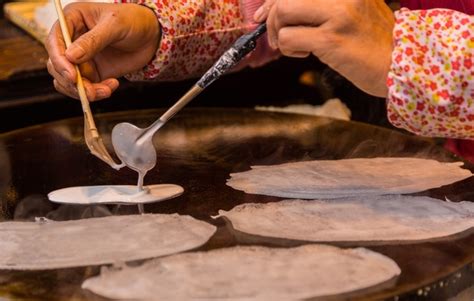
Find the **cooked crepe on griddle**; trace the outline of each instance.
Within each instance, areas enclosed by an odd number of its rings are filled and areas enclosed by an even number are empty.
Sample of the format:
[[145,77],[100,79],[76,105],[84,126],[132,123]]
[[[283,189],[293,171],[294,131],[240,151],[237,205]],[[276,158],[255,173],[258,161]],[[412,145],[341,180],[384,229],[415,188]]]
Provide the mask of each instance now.
[[364,197],[357,196],[341,199],[315,200],[288,200],[263,204],[256,204],[252,203],[239,205],[229,211],[220,211],[218,216],[223,216],[230,220],[234,229],[242,232],[259,236],[317,242],[392,242],[431,240],[456,234],[474,228],[474,202],[461,202],[457,203],[444,201],[427,197],[417,197],[398,195]]
[[402,194],[418,192],[450,184],[473,176],[469,170],[461,168],[463,162],[443,163],[434,160],[414,158],[359,158],[353,159],[308,161],[269,166],[255,166],[249,171],[238,173],[233,173],[227,183],[232,188],[250,193],[289,198],[313,199],[320,198],[338,198],[348,196],[365,195]]
[[114,269],[103,271],[101,275],[85,281],[82,287],[102,296],[113,299],[144,300],[218,300],[226,299],[235,300],[292,300],[312,297],[333,295],[350,292],[383,283],[399,275],[401,271],[394,261],[385,256],[363,248],[353,249],[344,249],[323,245],[307,245],[296,248],[284,249],[260,247],[235,247],[202,252],[180,254],[149,261],[138,267],[125,267],[120,270]]
[[144,215],[114,216],[57,222],[49,220],[43,220],[35,222],[0,222],[0,269],[29,270],[62,268],[116,263],[167,255],[195,248],[201,246],[212,236],[216,229],[213,225],[197,220],[189,216],[156,214]]

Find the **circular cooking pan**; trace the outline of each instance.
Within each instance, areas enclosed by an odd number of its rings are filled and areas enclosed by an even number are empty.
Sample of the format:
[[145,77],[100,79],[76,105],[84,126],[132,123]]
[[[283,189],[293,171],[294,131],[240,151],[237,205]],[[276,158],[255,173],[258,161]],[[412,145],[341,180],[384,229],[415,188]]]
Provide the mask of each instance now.
[[[220,209],[229,210],[240,203],[276,201],[280,198],[246,194],[224,185],[230,173],[248,170],[251,165],[263,165],[305,160],[387,156],[415,156],[446,161],[456,160],[433,140],[403,134],[399,132],[364,124],[303,115],[264,112],[245,109],[185,109],[176,116],[154,136],[154,143],[157,149],[157,166],[145,177],[145,184],[173,183],[184,187],[184,193],[177,198],[154,204],[145,205],[146,212],[186,214],[215,224],[219,227],[215,235],[200,251],[242,244],[259,244],[282,247],[298,245],[304,242],[263,240],[237,234],[220,219],[211,219]],[[36,215],[58,220],[74,219],[109,214],[118,208],[111,206],[76,206],[52,204],[45,196],[51,191],[66,187],[92,185],[134,185],[138,175],[130,170],[115,171],[88,152],[83,139],[83,119],[77,118],[32,127],[0,135],[0,220],[32,220]],[[394,283],[349,295],[353,300],[372,299],[409,300],[417,299],[444,300],[470,287],[474,281],[474,235],[472,231],[464,235],[434,242],[377,245],[367,247],[395,259],[403,272]],[[83,280],[99,273],[99,267],[82,268],[29,272],[0,271],[0,297],[59,300],[103,300],[87,291],[81,290],[80,286]],[[161,110],[123,112],[96,116],[97,125],[106,145],[110,147],[110,133],[115,123],[127,121],[144,128],[162,114]],[[474,201],[474,177],[464,181],[418,194],[454,201]],[[137,214],[136,206],[120,206],[118,214]],[[473,171],[473,165],[466,165]]]

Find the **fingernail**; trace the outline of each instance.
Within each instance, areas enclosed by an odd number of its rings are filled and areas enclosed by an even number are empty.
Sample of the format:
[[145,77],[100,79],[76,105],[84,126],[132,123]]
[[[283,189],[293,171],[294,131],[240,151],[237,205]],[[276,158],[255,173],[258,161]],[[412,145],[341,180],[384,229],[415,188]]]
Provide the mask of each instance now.
[[67,50],[68,55],[73,58],[77,60],[78,60],[84,56],[85,54],[84,48],[76,46],[73,43]]
[[264,6],[262,6],[255,12],[254,16],[254,20],[257,22],[261,22],[263,17],[264,11],[265,13]]

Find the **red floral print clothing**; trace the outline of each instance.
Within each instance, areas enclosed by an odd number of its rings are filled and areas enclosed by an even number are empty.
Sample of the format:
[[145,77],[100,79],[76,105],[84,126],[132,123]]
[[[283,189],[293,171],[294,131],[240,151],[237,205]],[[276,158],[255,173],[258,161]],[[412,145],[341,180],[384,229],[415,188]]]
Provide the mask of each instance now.
[[440,9],[413,11],[403,9],[396,13],[396,25],[394,31],[394,50],[392,56],[392,64],[387,81],[389,92],[387,103],[388,117],[392,124],[398,127],[404,128],[419,135],[468,139],[474,139],[474,33],[474,17],[452,10]]
[[[424,9],[443,8],[447,8],[459,11],[470,15],[474,15],[474,0],[400,0],[401,5],[410,9]],[[469,161],[474,162],[474,140],[451,139],[447,139],[445,144],[445,148]]]
[[[238,37],[254,28],[253,17],[254,12],[263,4],[264,0],[121,0],[125,2],[142,4],[152,9],[156,14],[161,27],[161,41],[154,59],[143,69],[127,76],[131,80],[147,80],[174,81],[201,76],[216,60]],[[248,65],[253,66],[259,66],[279,55],[266,45],[266,39],[260,39],[258,48],[240,67]]]
[[474,0],[400,0],[401,7],[406,7],[413,10],[416,9],[424,9],[445,8],[450,9],[462,12],[470,15],[474,15]]

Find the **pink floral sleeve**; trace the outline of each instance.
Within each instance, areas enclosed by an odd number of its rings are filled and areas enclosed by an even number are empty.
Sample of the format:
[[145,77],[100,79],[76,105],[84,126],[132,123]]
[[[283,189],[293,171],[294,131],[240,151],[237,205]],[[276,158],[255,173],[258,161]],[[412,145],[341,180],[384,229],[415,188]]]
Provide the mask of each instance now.
[[[120,0],[124,2],[129,2],[146,5],[156,13],[161,27],[162,35],[158,50],[153,60],[141,70],[127,76],[131,80],[149,80],[172,81],[201,76],[216,60],[238,37],[252,29],[257,25],[252,22],[254,10],[255,12],[265,0]],[[246,65],[257,66],[275,57],[275,52],[265,45],[260,45],[241,67]]]
[[394,31],[394,51],[392,57],[392,64],[388,79],[389,94],[387,102],[388,117],[392,124],[420,135],[469,139],[474,139],[474,70],[473,66],[474,42],[474,17],[453,10],[440,9],[413,11],[403,9],[396,13],[396,25]]

